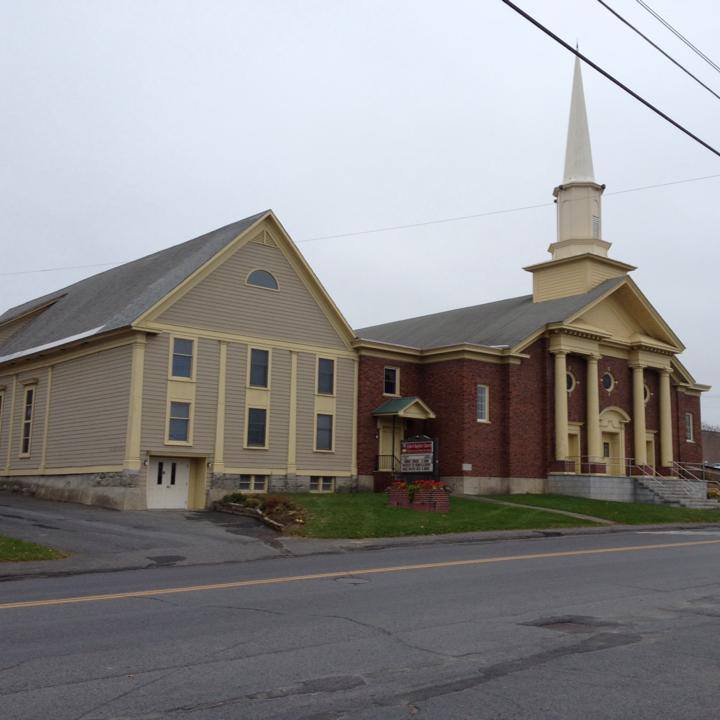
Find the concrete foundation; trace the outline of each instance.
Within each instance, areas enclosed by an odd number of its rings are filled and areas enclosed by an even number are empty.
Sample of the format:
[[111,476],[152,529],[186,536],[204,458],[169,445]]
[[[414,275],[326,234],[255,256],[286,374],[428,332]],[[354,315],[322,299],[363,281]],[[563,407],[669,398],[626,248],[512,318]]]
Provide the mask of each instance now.
[[127,471],[120,472],[65,475],[19,476],[0,479],[0,488],[30,494],[40,498],[64,502],[71,502],[121,510],[146,509],[146,493],[144,480],[139,473]]
[[460,494],[473,495],[532,494],[541,494],[547,491],[546,486],[547,480],[543,478],[520,478],[480,477],[446,477],[440,478],[451,486],[454,493]]

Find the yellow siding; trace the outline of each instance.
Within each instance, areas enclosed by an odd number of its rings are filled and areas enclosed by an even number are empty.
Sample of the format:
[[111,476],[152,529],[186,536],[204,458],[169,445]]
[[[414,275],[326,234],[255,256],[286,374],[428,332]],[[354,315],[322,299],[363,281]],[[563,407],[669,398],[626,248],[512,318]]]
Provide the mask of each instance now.
[[149,449],[162,449],[164,444],[168,371],[169,335],[165,334],[154,336],[148,336],[145,354],[141,441],[141,454]]
[[[237,250],[229,259],[158,317],[158,322],[221,331],[245,336],[274,338],[343,349],[343,343],[325,314],[284,256],[279,248],[249,242]],[[265,269],[272,273],[279,283],[279,291],[249,286],[245,283],[248,273],[255,269]]]
[[534,286],[534,297],[536,302],[583,293],[587,290],[586,268],[574,263],[568,263],[534,272],[533,282]]
[[196,395],[194,417],[193,450],[211,455],[214,451],[217,409],[219,360],[219,342],[215,340],[200,339],[198,343]]
[[314,470],[331,473],[335,471],[350,471],[352,463],[352,436],[354,405],[354,365],[352,359],[340,358],[336,361],[336,413],[334,423],[334,443],[335,449],[334,453],[314,452],[315,430],[315,376],[316,360],[314,354],[300,352],[298,360],[298,426],[297,463],[298,473]]
[[[60,363],[54,367],[50,411],[47,457],[47,468],[122,464],[124,459],[130,388],[132,348],[127,345]],[[43,434],[39,424],[34,432],[35,439]],[[36,444],[32,453],[39,456],[41,448]]]
[[0,414],[0,474],[5,467],[7,459],[7,442],[9,435],[10,416],[12,397],[13,377],[9,375],[7,376],[0,376],[0,387],[5,386],[4,390],[0,392],[4,392],[3,405]]
[[269,403],[269,449],[244,449],[245,429],[245,407],[247,372],[247,346],[239,343],[230,343],[228,347],[225,432],[225,465],[229,467],[285,469],[287,465],[290,388],[290,351],[274,348],[271,354],[271,385]]

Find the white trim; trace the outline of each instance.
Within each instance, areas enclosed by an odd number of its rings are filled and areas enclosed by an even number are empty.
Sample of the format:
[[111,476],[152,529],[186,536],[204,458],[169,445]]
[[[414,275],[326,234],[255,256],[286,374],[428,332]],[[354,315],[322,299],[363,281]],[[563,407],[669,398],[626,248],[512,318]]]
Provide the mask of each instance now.
[[38,346],[33,347],[4,356],[0,356],[0,363],[4,363],[15,359],[60,346],[69,343],[89,337],[98,333],[106,327],[104,325],[72,336],[67,337]]

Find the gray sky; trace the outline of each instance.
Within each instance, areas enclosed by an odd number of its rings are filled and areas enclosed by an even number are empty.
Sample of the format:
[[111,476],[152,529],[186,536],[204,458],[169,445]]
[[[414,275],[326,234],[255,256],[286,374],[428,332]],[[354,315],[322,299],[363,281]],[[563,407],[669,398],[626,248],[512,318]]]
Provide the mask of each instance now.
[[[497,0],[235,0],[0,1],[0,97],[0,232],[3,248],[0,272],[131,260],[270,207],[275,210],[353,327],[530,293],[531,277],[520,268],[545,259],[556,229],[553,206],[474,220],[348,238],[302,242],[311,237],[552,202],[552,188],[561,180],[573,57]],[[720,424],[720,373],[714,297],[718,282],[719,179],[605,197],[603,227],[613,257],[639,266],[633,277],[689,348],[682,358],[698,381],[716,386],[704,400],[704,420]],[[570,42],[579,39],[583,52],[709,142],[720,147],[720,104],[592,0],[518,0],[520,5]],[[586,67],[584,77],[597,180],[612,191],[720,173],[720,160]],[[717,62],[720,14],[712,0],[653,0],[652,5]],[[608,1],[714,88],[720,88],[720,77],[631,0]],[[102,268],[1,277],[0,306],[9,306],[85,277]]]

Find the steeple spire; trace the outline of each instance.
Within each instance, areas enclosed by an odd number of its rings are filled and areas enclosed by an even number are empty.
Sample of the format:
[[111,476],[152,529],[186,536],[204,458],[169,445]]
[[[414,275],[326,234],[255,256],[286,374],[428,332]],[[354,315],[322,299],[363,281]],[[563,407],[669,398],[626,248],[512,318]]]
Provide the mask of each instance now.
[[563,184],[579,181],[584,182],[594,182],[594,175],[590,139],[582,78],[580,59],[576,57],[575,61],[571,103],[568,128]]
[[604,186],[595,181],[581,70],[580,59],[575,59],[563,182],[553,190],[557,206],[557,239],[547,248],[553,259],[524,268],[533,273],[533,301],[540,302],[587,292],[605,280],[627,274],[634,267],[607,257],[611,243],[602,238],[601,202]]

